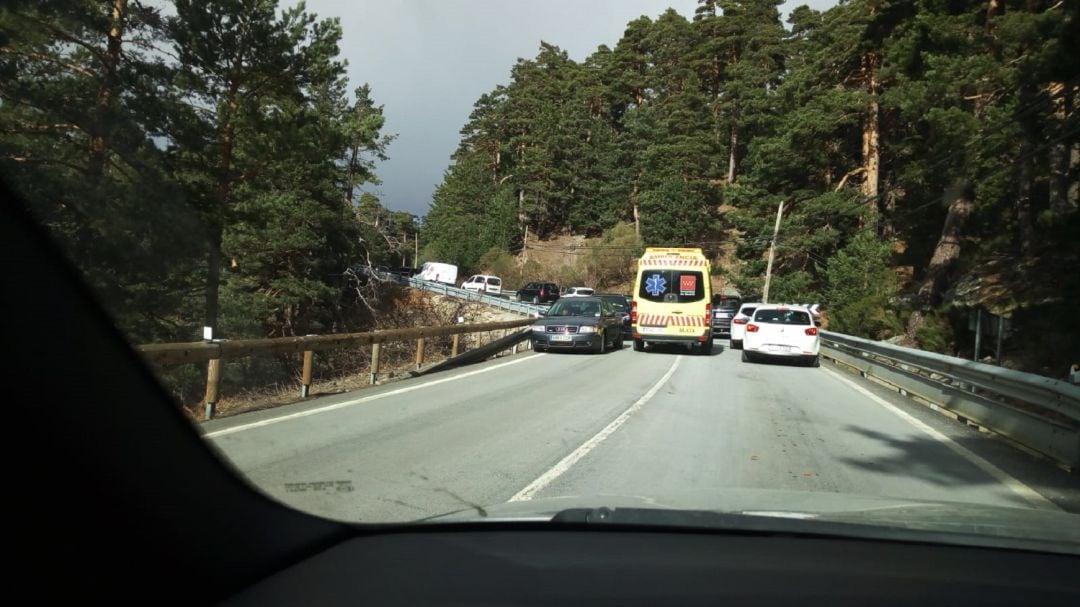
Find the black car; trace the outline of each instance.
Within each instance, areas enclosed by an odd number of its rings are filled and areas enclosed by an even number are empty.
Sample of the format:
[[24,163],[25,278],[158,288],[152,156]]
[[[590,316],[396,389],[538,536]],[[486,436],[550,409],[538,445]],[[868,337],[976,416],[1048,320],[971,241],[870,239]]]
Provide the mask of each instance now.
[[630,315],[632,304],[632,298],[628,296],[616,294],[602,293],[594,296],[609,302],[618,312],[621,316],[622,320],[622,338],[629,338],[632,334],[632,328]]
[[597,353],[604,353],[608,348],[617,349],[622,348],[622,316],[610,302],[598,297],[564,298],[554,303],[544,316],[536,320],[532,326],[532,341],[533,349],[540,352],[550,349],[561,350],[585,350]]
[[736,314],[742,303],[742,299],[738,296],[719,294],[714,294],[712,300],[712,325],[714,337],[730,337],[732,320]]
[[559,287],[556,283],[536,282],[530,282],[517,291],[518,301],[529,302],[535,304],[552,303],[559,299],[560,295]]

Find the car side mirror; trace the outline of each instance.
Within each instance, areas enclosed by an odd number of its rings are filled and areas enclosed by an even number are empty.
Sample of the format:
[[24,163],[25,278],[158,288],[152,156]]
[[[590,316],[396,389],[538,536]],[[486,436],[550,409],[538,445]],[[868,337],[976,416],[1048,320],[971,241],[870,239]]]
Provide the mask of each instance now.
[[814,323],[816,327],[820,327],[822,326],[822,322],[819,320],[815,320]]

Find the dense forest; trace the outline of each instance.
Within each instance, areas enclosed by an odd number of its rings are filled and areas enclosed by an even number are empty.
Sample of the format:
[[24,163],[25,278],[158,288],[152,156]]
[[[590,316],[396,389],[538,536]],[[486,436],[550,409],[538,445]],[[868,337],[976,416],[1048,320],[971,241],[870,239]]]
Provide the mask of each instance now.
[[1012,318],[1013,335],[1038,330],[1042,363],[1067,370],[1068,357],[1080,356],[1080,326],[1072,310],[1080,294],[1080,215],[1077,211],[1080,123],[1074,110],[1080,88],[1079,3],[1035,0],[848,0],[823,13],[801,6],[783,24],[776,0],[701,0],[692,19],[672,11],[632,21],[614,48],[603,46],[579,63],[552,44],[543,43],[536,58],[517,60],[507,83],[479,97],[422,229],[427,256],[473,268],[526,250],[538,238],[580,233],[594,238],[592,257],[619,256],[628,261],[639,246],[703,246],[719,263],[715,267],[746,296],[760,295],[775,220],[783,202],[770,300],[823,301],[837,330],[952,352],[963,350],[968,312],[976,308]]
[[381,294],[351,269],[360,264],[411,265],[418,229],[424,258],[457,263],[465,270],[527,265],[529,248],[555,236],[587,235],[589,270],[599,281],[625,282],[634,254],[645,245],[700,245],[716,259],[716,271],[747,296],[759,295],[777,210],[783,204],[770,299],[823,302],[835,329],[959,354],[970,345],[967,313],[977,307],[1012,319],[1011,344],[1034,346],[1040,359],[1022,363],[1032,369],[1080,355],[1080,323],[1070,309],[1080,294],[1080,217],[1077,200],[1080,126],[1076,114],[1080,3],[1048,0],[850,0],[824,12],[798,7],[784,24],[776,0],[703,0],[689,19],[672,11],[631,21],[613,49],[603,45],[580,63],[550,43],[511,67],[508,81],[478,99],[425,219],[389,211],[369,192],[391,140],[373,90],[348,83],[338,46],[343,34],[339,22],[270,0],[144,2],[140,0],[7,0],[0,8],[0,174],[70,255],[123,331],[136,343],[198,339],[207,325],[222,337],[298,335],[370,328]]
[[301,5],[282,9],[276,0],[177,0],[168,3],[127,0],[6,0],[0,8],[0,173],[69,254],[129,339],[137,343],[195,340],[207,325],[220,337],[261,337],[363,329],[371,323],[370,294],[363,298],[362,278],[347,271],[361,262],[401,264],[400,251],[412,251],[417,226],[414,216],[390,212],[360,186],[378,182],[374,170],[392,138],[383,133],[384,115],[366,84],[351,90],[337,46],[343,34],[337,20],[320,20]]

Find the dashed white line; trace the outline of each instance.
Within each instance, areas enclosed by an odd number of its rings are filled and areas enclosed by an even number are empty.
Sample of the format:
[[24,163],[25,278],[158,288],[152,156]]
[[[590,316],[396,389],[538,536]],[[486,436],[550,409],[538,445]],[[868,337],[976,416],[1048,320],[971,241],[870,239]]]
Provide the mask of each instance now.
[[546,472],[510,498],[508,502],[525,501],[530,500],[540,491],[563,474],[622,426],[633,414],[644,406],[662,387],[671,377],[679,366],[682,356],[676,358],[667,372],[639,399],[595,435],[561,460]]
[[1061,508],[1025,484],[998,467],[976,454],[955,442],[947,436],[933,428],[834,370],[822,368],[826,372],[907,422],[954,452],[1001,483],[1035,507],[1048,510],[1061,510]]
[[545,356],[542,352],[533,355],[472,371],[419,384],[412,385],[393,390],[321,407],[240,425],[206,433],[202,436],[209,438],[213,438],[303,417],[314,415],[409,392],[473,376]]

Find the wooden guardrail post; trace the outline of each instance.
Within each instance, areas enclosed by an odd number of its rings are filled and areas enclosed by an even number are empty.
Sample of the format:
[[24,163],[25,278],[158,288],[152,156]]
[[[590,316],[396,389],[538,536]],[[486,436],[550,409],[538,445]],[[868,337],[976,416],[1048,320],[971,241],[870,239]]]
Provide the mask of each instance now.
[[380,343],[377,342],[372,345],[372,356],[369,383],[373,385],[377,382],[379,370],[381,347]]
[[460,340],[461,334],[454,334],[452,337],[451,357],[456,357],[459,353]]
[[416,368],[419,369],[422,365],[424,361],[425,338],[420,336],[417,340],[417,348],[415,361],[416,363]]
[[305,398],[309,396],[312,379],[313,359],[314,352],[310,350],[305,350],[303,353],[303,364],[301,384],[301,397]]
[[221,361],[220,358],[209,359],[208,366],[207,383],[206,387],[204,419],[209,420],[213,418],[219,396],[219,392]]

